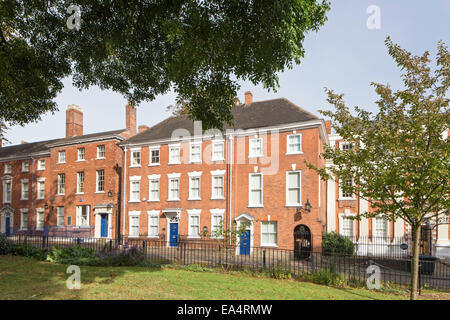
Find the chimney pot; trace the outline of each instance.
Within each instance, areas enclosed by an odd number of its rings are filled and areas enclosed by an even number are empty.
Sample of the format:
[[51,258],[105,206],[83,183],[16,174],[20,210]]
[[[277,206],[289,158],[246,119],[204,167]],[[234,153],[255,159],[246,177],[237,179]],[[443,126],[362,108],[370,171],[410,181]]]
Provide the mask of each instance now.
[[252,91],[246,91],[245,94],[245,105],[251,104],[253,101],[253,96],[251,92]]
[[83,113],[80,107],[77,106],[72,104],[67,107],[66,114],[66,138],[69,138],[75,136],[79,136],[83,135]]

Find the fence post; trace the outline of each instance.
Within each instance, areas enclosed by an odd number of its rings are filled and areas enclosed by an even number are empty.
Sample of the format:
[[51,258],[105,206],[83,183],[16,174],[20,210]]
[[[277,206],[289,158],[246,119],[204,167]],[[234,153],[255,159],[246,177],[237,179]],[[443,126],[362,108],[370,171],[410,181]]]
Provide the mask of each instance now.
[[263,253],[263,268],[266,269],[266,251],[264,248]]

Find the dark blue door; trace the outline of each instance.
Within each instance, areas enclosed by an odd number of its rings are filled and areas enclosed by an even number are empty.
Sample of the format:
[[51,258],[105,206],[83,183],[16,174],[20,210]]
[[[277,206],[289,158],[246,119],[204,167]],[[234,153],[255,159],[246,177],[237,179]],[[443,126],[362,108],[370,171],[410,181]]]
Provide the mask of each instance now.
[[169,243],[169,246],[174,247],[178,246],[178,223],[170,223]]
[[10,234],[10,218],[8,215],[5,219],[5,230],[6,236],[9,236]]
[[241,233],[240,240],[240,254],[243,255],[249,255],[250,253],[250,230],[246,230],[245,232]]
[[106,214],[102,214],[101,217],[101,237],[107,237],[108,235],[108,215]]

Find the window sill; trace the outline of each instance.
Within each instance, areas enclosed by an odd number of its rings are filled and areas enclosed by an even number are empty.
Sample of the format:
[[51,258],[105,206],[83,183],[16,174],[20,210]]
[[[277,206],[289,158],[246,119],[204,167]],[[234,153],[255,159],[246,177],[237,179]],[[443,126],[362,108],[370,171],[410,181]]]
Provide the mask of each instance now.
[[81,160],[77,160],[74,162],[85,162],[87,160],[83,159]]
[[76,192],[78,193],[74,193],[77,195],[84,195],[84,192]]
[[128,203],[139,203],[142,201],[138,200],[129,200]]
[[356,198],[344,198],[340,197],[342,198],[338,198],[338,201],[356,201]]
[[42,198],[36,198],[36,200],[44,200],[43,196]]
[[201,198],[188,198],[188,201],[201,201]]
[[225,200],[225,198],[223,197],[219,198],[210,198],[210,200]]
[[148,164],[149,167],[160,166],[160,163],[156,163],[154,164]]
[[276,244],[261,244],[261,247],[277,248],[278,248],[278,245]]
[[199,236],[188,236],[188,239],[201,239],[201,237]]
[[67,162],[57,162],[57,164],[65,164]]
[[293,207],[302,208],[302,205],[300,204],[286,204],[285,207]]
[[202,164],[202,161],[189,161],[189,164]]
[[246,207],[251,208],[262,208],[265,206],[263,205],[249,205]]
[[65,196],[65,194],[56,194],[56,196]]
[[95,194],[103,194],[106,192],[104,191],[96,191]]
[[214,162],[225,161],[225,159],[223,158],[221,159],[212,159],[210,160]]
[[285,153],[285,155],[301,155],[305,153],[302,152],[289,152]]
[[148,236],[149,239],[159,239],[159,236]]
[[159,198],[158,200],[149,200],[146,202],[160,202]]
[[171,162],[173,163],[169,162],[168,165],[178,165],[182,163],[180,162]]
[[133,166],[129,166],[129,168],[139,168],[142,166],[140,165],[131,165]]
[[107,158],[103,157],[101,158],[96,158],[96,160],[105,160]]
[[165,201],[169,202],[176,202],[181,200],[179,199],[169,199]]
[[128,238],[139,238],[139,236],[136,236],[132,235],[134,236],[130,235],[129,234]]
[[19,200],[24,201],[28,201],[30,199],[26,198],[22,198]]

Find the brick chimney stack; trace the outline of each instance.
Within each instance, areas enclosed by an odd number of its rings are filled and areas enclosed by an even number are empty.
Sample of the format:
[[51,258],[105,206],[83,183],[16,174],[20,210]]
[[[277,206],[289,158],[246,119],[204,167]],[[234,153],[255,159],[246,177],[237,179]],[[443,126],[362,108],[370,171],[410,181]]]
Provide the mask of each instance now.
[[252,91],[246,91],[245,94],[245,105],[248,105],[252,103],[253,101],[253,96],[251,92]]
[[132,105],[128,104],[126,106],[126,127],[129,131],[131,136],[134,136],[136,133],[136,109]]
[[327,120],[329,121],[325,121],[325,126],[326,130],[329,135],[331,134],[331,121]]
[[80,107],[77,106],[72,104],[67,107],[66,114],[66,138],[83,135],[83,113]]
[[149,129],[149,127],[145,125],[140,125],[138,128],[138,133],[140,133],[148,129]]

